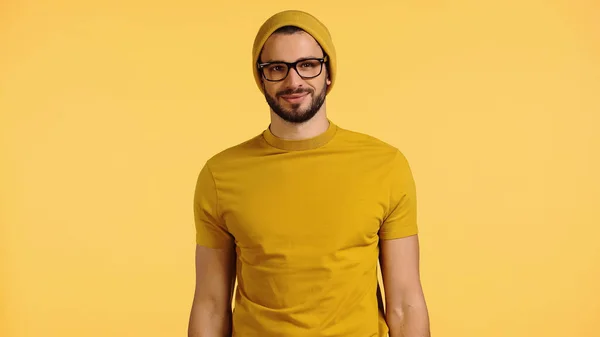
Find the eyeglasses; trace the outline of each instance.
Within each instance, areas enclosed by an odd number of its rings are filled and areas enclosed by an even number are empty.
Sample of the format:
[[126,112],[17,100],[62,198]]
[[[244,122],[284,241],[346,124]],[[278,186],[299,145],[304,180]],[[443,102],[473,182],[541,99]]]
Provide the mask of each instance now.
[[302,59],[292,63],[286,62],[276,62],[258,63],[258,68],[262,73],[264,78],[269,81],[275,82],[284,80],[288,75],[291,68],[295,69],[299,76],[304,79],[309,79],[314,78],[320,75],[322,71],[324,62],[327,62],[327,55],[323,58],[310,58]]

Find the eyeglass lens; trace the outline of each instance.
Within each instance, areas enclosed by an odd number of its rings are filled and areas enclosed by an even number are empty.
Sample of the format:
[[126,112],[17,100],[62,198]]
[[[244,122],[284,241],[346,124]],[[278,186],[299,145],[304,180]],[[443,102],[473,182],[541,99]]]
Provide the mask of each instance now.
[[[321,71],[322,64],[320,60],[314,60],[307,60],[299,61],[296,65],[296,69],[298,73],[301,77],[308,78],[315,77],[319,75]],[[273,63],[264,67],[263,70],[265,76],[268,80],[275,81],[282,80],[287,76],[288,72],[288,65],[284,63]]]

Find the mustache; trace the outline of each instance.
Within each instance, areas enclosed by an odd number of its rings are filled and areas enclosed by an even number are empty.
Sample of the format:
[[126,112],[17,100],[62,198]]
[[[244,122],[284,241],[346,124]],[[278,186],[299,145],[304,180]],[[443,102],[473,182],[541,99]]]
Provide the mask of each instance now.
[[288,89],[280,91],[276,93],[277,96],[288,95],[304,93],[307,93],[312,94],[313,92],[314,91],[308,88],[298,88],[296,89]]

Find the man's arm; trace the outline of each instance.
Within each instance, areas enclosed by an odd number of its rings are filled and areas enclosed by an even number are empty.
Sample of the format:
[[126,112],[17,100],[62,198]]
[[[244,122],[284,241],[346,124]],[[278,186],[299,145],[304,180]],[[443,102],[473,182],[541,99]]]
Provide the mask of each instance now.
[[232,298],[235,281],[235,252],[234,247],[215,249],[196,245],[195,259],[196,279],[195,292],[189,322],[188,337],[230,337],[232,333],[231,321],[232,309]]
[[429,316],[420,280],[419,263],[419,246],[417,234],[402,238],[380,241],[380,259],[386,306],[386,321],[390,330],[389,337],[430,337]]

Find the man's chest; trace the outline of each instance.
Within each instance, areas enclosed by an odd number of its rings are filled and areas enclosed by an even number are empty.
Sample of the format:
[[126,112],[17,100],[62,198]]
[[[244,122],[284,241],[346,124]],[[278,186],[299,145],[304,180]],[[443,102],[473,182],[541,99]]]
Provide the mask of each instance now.
[[238,182],[228,184],[228,188],[220,191],[221,210],[229,232],[234,236],[239,249],[249,257],[279,256],[283,259],[295,259],[307,261],[326,255],[336,254],[342,250],[359,246],[371,246],[376,243],[378,231],[384,216],[389,198],[388,189],[383,178],[374,171],[359,167],[317,167],[303,166],[290,168],[274,166],[263,168],[260,180],[237,176]]

